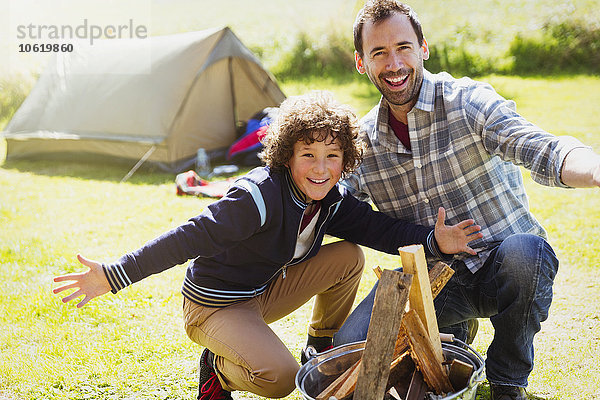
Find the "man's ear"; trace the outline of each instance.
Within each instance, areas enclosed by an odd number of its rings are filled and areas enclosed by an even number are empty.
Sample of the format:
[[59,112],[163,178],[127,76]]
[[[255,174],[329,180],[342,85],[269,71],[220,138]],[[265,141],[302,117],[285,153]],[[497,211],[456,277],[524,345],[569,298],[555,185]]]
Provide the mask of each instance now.
[[364,69],[363,61],[361,57],[357,51],[355,51],[355,64],[357,71],[361,74],[365,74],[366,72],[365,67]]
[[423,60],[428,60],[429,56],[429,50],[427,42],[425,38],[423,38],[423,43],[421,47],[423,52]]

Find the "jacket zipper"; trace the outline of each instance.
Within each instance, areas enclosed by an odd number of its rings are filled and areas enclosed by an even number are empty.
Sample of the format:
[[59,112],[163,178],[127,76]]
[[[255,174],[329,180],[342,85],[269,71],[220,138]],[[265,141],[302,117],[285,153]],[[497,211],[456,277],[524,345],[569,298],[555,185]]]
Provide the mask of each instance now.
[[[313,249],[316,242],[316,238],[318,237],[321,230],[323,226],[328,219],[331,213],[331,208],[338,204],[341,200],[339,201],[334,203],[329,206],[327,216],[323,220],[319,228],[315,233],[315,239],[303,258],[299,260],[296,264],[303,262],[305,258],[312,250]],[[282,279],[285,279],[287,275],[287,268],[289,265],[289,263],[293,260],[293,256],[281,269],[282,273]],[[273,277],[277,275],[277,273],[276,273],[268,280],[270,281]]]

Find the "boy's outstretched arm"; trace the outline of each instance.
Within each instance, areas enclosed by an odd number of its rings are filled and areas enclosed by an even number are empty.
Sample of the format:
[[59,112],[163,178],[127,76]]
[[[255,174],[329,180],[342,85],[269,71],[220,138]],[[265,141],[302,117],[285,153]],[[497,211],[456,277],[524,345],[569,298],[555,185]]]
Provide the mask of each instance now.
[[95,261],[87,259],[79,254],[77,256],[79,262],[90,269],[81,273],[73,273],[60,276],[54,278],[54,282],[71,282],[53,289],[53,293],[57,294],[69,289],[77,289],[76,291],[62,299],[63,303],[68,302],[81,296],[86,296],[77,305],[78,309],[82,307],[92,299],[110,291],[111,287],[106,277],[101,264]]
[[468,243],[483,236],[480,231],[481,227],[478,225],[474,225],[474,220],[470,219],[464,220],[453,226],[445,226],[445,219],[446,215],[444,207],[438,208],[438,216],[436,221],[434,234],[439,248],[444,254],[453,254],[463,252],[473,255],[477,255],[476,251],[469,247]]

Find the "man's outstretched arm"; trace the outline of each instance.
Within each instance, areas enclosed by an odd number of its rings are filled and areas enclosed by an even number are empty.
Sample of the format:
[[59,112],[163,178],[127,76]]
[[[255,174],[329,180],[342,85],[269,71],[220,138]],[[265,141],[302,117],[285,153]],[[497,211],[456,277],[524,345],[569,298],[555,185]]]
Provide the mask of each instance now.
[[561,179],[564,184],[575,188],[600,187],[600,156],[588,148],[574,148],[565,158],[561,171]]

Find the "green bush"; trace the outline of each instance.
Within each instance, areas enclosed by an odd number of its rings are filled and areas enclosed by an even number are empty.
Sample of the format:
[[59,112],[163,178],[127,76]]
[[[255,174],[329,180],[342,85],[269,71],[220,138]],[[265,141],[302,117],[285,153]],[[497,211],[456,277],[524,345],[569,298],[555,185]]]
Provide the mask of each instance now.
[[539,73],[587,73],[596,74],[600,73],[600,28],[580,21],[565,21],[545,24],[540,35],[533,37],[525,37],[521,35],[517,35],[511,44],[509,53],[514,59],[512,72],[520,74]]
[[[350,36],[340,32],[334,31],[318,35],[301,32],[292,39],[285,42],[276,42],[271,44],[269,48],[257,46],[251,47],[254,52],[280,81],[319,76],[329,76],[344,79],[355,75],[354,65],[353,42]],[[467,27],[461,27],[454,37],[430,46],[430,57],[425,66],[431,72],[447,71],[455,75],[464,75],[475,76],[498,72],[500,63],[496,60],[481,54],[477,50],[485,47],[485,43],[481,44],[481,38],[476,37],[477,33],[472,31]],[[472,46],[472,42],[479,42],[478,46]]]
[[20,106],[30,92],[32,85],[32,81],[31,77],[27,77],[20,75],[12,75],[14,76],[0,77],[0,130],[4,129],[4,128],[14,113]]
[[445,71],[455,76],[467,75],[470,76],[478,76],[495,72],[498,72],[494,64],[493,60],[487,59],[481,55],[470,51],[463,45],[457,47],[448,43],[443,43],[429,46],[430,54],[430,58],[426,61],[425,66],[430,72],[436,73],[441,71]]
[[[543,24],[543,29],[536,31],[522,31],[516,34],[509,47],[499,46],[497,38],[490,31],[482,30],[470,24],[457,25],[444,39],[430,44],[430,57],[424,66],[432,72],[446,71],[456,76],[466,75],[477,76],[496,73],[505,74],[527,74],[600,73],[600,23],[567,20],[557,21],[553,20]],[[280,81],[317,76],[328,76],[344,78],[354,74],[353,42],[348,32],[333,30],[323,34],[301,32],[286,42],[277,42],[270,44],[268,48],[252,48]]]
[[[276,58],[271,63],[270,69],[278,79],[283,80],[294,79],[299,77],[316,76],[335,76],[352,74],[354,69],[353,45],[351,37],[338,31],[332,31],[315,36],[301,31],[295,39],[287,44],[287,48],[281,44],[275,44],[275,48],[269,51]],[[259,51],[258,54],[266,54],[267,50]]]
[[[282,81],[306,77],[323,76],[348,77],[355,73],[354,64],[353,44],[351,39],[337,32],[322,35],[316,38],[305,32],[300,32],[294,40],[288,46],[276,42],[271,49],[256,48],[252,49],[265,63],[277,78]],[[447,41],[430,47],[430,57],[426,64],[426,68],[432,72],[447,71],[456,75],[481,75],[498,71],[493,61],[473,51],[468,50],[466,45]]]

